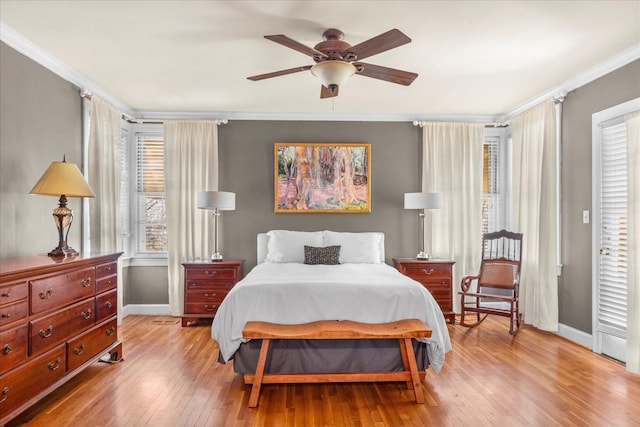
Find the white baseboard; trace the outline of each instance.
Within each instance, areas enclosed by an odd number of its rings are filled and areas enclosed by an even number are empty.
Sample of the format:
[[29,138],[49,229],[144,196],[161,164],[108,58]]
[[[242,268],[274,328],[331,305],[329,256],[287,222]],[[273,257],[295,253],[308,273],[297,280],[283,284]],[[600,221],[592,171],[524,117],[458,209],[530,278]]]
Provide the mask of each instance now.
[[130,315],[149,315],[166,316],[170,315],[170,309],[168,304],[129,304],[124,306],[122,311],[123,315],[122,317],[124,318]]
[[558,332],[557,334],[562,337],[588,348],[589,349],[593,349],[593,339],[592,335],[569,326],[563,324],[559,324]]

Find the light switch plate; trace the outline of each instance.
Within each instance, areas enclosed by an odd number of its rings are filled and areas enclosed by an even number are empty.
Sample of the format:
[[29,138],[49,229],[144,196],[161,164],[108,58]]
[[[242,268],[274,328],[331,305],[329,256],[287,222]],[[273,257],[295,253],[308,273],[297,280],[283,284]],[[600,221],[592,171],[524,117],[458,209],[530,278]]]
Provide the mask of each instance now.
[[582,220],[583,224],[589,224],[590,222],[590,211],[588,210],[583,210],[582,215]]

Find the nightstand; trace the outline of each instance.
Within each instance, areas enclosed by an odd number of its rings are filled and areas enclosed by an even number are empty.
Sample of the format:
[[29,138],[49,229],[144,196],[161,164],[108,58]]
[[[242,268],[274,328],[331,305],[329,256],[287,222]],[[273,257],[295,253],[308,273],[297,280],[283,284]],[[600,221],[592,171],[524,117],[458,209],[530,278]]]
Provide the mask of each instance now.
[[405,275],[419,282],[430,291],[436,301],[439,305],[446,319],[453,324],[455,323],[455,314],[453,310],[452,293],[452,270],[454,261],[442,260],[418,260],[414,258],[393,258],[395,268]]
[[184,327],[200,319],[212,320],[220,305],[227,294],[242,277],[242,268],[244,260],[225,260],[218,262],[211,262],[207,261],[183,263],[184,271],[184,313],[182,319],[182,326]]

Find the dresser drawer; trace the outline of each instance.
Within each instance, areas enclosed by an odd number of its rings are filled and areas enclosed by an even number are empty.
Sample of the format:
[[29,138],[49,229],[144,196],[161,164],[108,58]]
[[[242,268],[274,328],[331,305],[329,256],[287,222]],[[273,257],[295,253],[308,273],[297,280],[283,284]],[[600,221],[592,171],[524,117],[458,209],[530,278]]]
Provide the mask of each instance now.
[[95,293],[95,271],[93,267],[36,280],[30,281],[31,287],[31,314],[35,314],[51,310],[65,305],[72,302],[91,296]]
[[26,361],[28,354],[28,325],[26,323],[18,327],[0,332],[0,374],[4,374],[18,365]]
[[95,304],[94,297],[71,306],[65,309],[45,317],[30,322],[31,350],[31,355],[37,354],[47,350],[64,341],[71,336],[80,332],[92,326],[95,322]]
[[33,397],[37,393],[61,379],[65,374],[66,361],[65,356],[65,346],[61,345],[55,349],[4,375],[0,376],[0,414],[8,413],[20,406]]
[[116,342],[117,338],[117,318],[110,321],[95,328],[68,342],[67,345],[67,370],[71,371],[77,368],[112,344]]
[[215,293],[228,293],[232,289],[235,284],[235,282],[228,281],[224,282],[216,282],[200,280],[186,280],[186,291],[190,293],[190,292],[195,291],[209,291]]
[[428,280],[442,278],[449,278],[451,275],[451,267],[448,265],[439,265],[410,265],[404,266],[404,273],[408,276],[422,282],[424,280]]
[[221,303],[206,302],[194,303],[187,302],[185,305],[185,314],[203,314],[214,315],[219,307]]
[[0,306],[0,327],[4,326],[16,321],[28,317],[28,303],[26,299],[11,304]]
[[113,262],[109,263],[103,264],[96,266],[95,270],[96,272],[96,279],[98,279],[114,275],[118,274],[117,273],[117,262]]
[[228,280],[237,281],[237,268],[205,268],[207,267],[199,268],[192,268],[194,267],[187,269],[185,275],[187,280],[195,279],[220,280]]
[[4,286],[0,289],[0,305],[12,303],[27,298],[28,292],[28,286],[26,282],[20,282],[12,285]]
[[113,275],[115,276],[110,276],[102,278],[96,280],[96,293],[99,293],[104,292],[111,289],[115,289],[117,286],[117,276]]
[[100,322],[102,320],[117,314],[117,292],[118,291],[115,290],[102,294],[96,297],[96,322]]

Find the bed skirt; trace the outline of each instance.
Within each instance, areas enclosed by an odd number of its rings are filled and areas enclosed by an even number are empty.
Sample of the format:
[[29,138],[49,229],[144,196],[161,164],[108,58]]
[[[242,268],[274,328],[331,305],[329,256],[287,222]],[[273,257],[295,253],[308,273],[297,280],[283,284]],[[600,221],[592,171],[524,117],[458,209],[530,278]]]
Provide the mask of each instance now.
[[[403,371],[398,339],[362,339],[352,340],[348,339],[332,340],[279,340],[273,339],[271,343],[265,366],[265,373],[297,373],[312,372],[316,373],[333,372],[372,372]],[[234,372],[242,374],[254,374],[262,341],[258,340],[252,340],[247,343],[243,343],[233,357]],[[419,370],[424,370],[429,366],[426,348],[426,344],[413,340],[413,344],[416,357],[417,366]],[[225,363],[219,353],[219,362]]]

